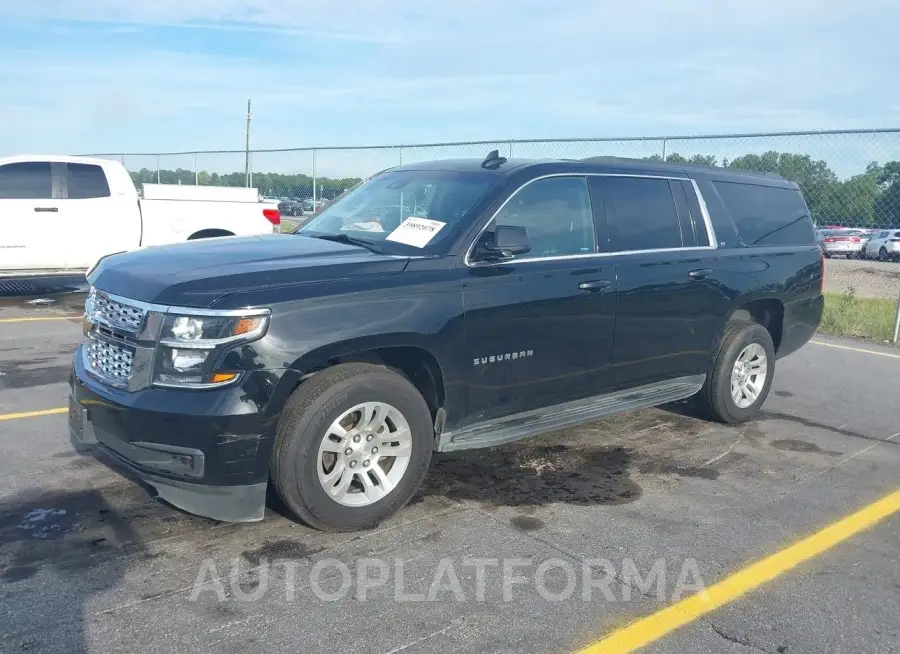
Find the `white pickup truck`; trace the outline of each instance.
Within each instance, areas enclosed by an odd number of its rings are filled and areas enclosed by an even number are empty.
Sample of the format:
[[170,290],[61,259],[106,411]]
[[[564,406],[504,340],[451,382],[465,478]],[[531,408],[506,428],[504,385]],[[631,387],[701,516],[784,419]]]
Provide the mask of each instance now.
[[280,215],[276,204],[260,202],[257,189],[147,184],[142,185],[141,198],[130,176],[122,164],[110,160],[56,155],[50,156],[20,156],[0,158],[0,277],[43,275],[85,271],[104,255],[146,247],[201,238],[271,233],[280,231]]

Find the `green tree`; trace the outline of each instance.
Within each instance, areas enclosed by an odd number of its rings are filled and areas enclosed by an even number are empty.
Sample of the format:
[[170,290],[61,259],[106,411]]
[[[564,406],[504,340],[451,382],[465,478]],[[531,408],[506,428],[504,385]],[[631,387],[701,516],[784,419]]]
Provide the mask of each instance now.
[[900,228],[900,161],[893,161],[885,164],[878,174],[878,184],[882,191],[874,204],[874,216],[877,225],[884,228]]
[[761,155],[751,154],[736,158],[729,163],[730,167],[755,171],[775,173],[798,184],[805,197],[813,218],[818,224],[825,224],[831,212],[829,208],[835,201],[839,194],[840,181],[824,160],[814,160],[808,155],[770,151]]

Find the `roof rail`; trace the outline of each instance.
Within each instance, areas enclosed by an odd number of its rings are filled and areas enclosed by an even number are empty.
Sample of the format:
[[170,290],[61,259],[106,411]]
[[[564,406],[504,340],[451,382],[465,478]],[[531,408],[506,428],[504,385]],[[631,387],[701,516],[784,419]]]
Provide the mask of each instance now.
[[765,171],[758,171],[750,169],[729,167],[719,165],[711,166],[702,164],[684,163],[664,162],[660,160],[632,158],[611,156],[597,156],[580,159],[580,161],[586,163],[623,163],[676,168],[686,170],[703,171],[718,170],[737,174],[783,180],[785,178],[777,173]]

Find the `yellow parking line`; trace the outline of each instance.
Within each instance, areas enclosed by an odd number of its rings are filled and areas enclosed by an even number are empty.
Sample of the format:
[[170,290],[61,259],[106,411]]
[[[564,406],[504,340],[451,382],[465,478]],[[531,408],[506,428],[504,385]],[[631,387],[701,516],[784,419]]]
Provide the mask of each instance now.
[[12,420],[61,414],[68,412],[68,408],[64,407],[57,408],[37,411],[17,413],[0,414],[0,421]]
[[59,316],[37,317],[28,317],[16,318],[0,319],[0,324],[16,323],[33,322],[50,321],[67,320],[80,319],[82,316],[72,315],[70,316]]
[[891,358],[900,359],[900,354],[895,354],[867,349],[835,344],[812,340],[811,343],[813,344],[840,349],[863,353],[886,357]]
[[703,591],[629,624],[607,635],[597,642],[580,650],[578,654],[624,653],[635,651],[692,622],[824,552],[900,510],[900,489],[889,495],[834,523],[814,534],[729,576]]

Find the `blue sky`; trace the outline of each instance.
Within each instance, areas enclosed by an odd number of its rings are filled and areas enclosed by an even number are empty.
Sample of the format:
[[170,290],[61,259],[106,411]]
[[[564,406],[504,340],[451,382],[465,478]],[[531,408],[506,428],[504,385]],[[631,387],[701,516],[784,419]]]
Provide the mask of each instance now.
[[634,0],[625,3],[594,0],[39,0],[29,3],[3,2],[0,12],[0,152],[108,152],[243,148],[245,99],[254,97],[253,147],[264,148],[510,138],[713,133],[743,131],[900,126],[900,87],[898,79],[900,6],[895,0],[842,1],[826,0]]

